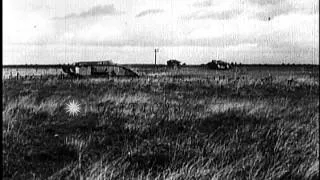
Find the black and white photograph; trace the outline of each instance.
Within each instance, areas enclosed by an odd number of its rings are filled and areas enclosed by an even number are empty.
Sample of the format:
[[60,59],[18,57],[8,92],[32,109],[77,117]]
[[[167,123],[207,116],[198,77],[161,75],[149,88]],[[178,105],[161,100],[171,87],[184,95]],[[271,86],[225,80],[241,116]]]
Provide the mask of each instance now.
[[319,0],[2,0],[2,179],[7,180],[315,180],[319,178]]

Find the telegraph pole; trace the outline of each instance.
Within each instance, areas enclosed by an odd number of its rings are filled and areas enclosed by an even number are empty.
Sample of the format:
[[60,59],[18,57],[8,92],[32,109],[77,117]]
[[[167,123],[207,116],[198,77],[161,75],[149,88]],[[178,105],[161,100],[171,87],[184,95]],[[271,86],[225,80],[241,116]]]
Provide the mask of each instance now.
[[157,47],[155,50],[154,48],[155,58],[155,66],[156,64],[156,53],[160,51],[159,50]]

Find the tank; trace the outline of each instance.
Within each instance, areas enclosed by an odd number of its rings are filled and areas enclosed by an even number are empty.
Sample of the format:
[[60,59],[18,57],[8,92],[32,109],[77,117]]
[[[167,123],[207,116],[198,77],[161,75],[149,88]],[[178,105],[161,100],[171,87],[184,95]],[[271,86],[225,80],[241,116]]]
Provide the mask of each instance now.
[[74,63],[71,65],[66,65],[62,66],[63,71],[68,74],[72,76],[83,77],[117,77],[121,76],[130,77],[136,77],[140,76],[134,71],[127,67],[118,65],[113,63],[111,62],[113,61],[81,61],[83,62],[78,62]]
[[210,69],[223,70],[227,70],[232,68],[231,64],[230,64],[226,62],[224,62],[220,60],[212,60],[211,62],[207,63],[207,67]]

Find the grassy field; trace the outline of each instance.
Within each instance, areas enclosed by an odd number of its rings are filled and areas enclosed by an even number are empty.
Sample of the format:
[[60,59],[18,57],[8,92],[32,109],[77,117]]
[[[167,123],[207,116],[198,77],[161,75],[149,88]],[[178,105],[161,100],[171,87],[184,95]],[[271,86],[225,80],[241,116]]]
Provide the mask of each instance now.
[[[177,70],[144,68],[137,69],[143,76],[139,78],[81,79],[67,79],[3,80],[3,108],[2,112],[3,118],[3,177],[10,179],[158,179],[297,179],[319,179],[319,73],[303,67],[295,68],[239,68],[228,71],[218,71],[187,67]],[[75,116],[71,116],[65,112],[66,103],[75,100],[81,104],[81,112]]]

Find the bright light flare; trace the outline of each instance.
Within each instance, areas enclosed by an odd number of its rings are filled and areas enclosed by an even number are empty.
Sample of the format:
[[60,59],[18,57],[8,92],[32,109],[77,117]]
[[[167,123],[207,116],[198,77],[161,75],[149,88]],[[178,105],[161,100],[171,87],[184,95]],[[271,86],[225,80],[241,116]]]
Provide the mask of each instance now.
[[67,102],[66,108],[66,112],[70,114],[69,115],[73,116],[77,115],[80,111],[80,104],[77,102],[73,100],[71,101],[68,103]]

